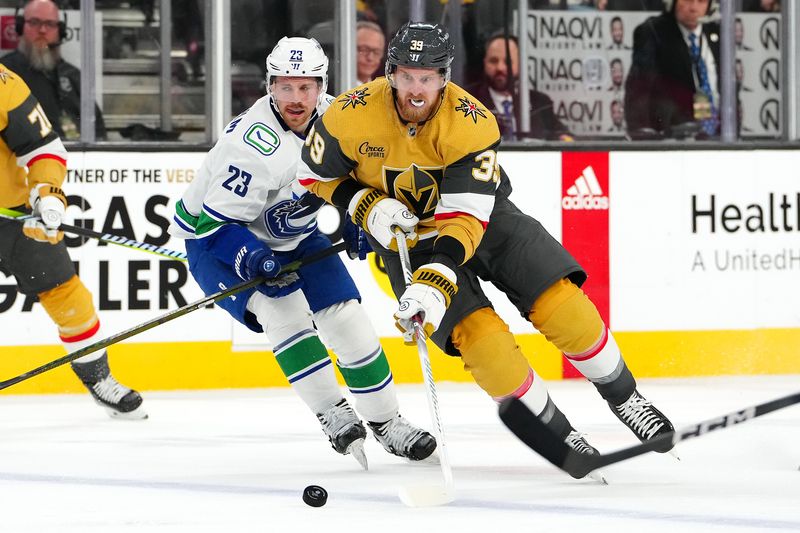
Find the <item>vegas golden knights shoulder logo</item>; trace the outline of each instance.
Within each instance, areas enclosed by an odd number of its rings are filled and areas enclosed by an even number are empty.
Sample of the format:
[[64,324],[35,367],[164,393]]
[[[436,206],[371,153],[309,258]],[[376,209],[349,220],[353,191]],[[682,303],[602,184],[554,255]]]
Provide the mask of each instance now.
[[443,169],[439,167],[428,168],[414,165],[406,169],[394,169],[384,167],[384,180],[386,188],[390,195],[409,206],[412,212],[422,221],[432,219],[439,200],[439,189],[443,175]]
[[342,99],[338,100],[338,102],[343,104],[342,108],[343,110],[350,106],[355,109],[359,104],[366,106],[365,96],[366,97],[371,95],[368,92],[368,88],[363,88],[365,89],[355,90],[352,92],[345,94]]
[[460,105],[454,108],[456,111],[460,111],[464,113],[464,118],[468,117],[472,118],[473,122],[477,123],[479,116],[483,118],[487,117],[485,110],[480,107],[475,103],[464,97],[459,98]]

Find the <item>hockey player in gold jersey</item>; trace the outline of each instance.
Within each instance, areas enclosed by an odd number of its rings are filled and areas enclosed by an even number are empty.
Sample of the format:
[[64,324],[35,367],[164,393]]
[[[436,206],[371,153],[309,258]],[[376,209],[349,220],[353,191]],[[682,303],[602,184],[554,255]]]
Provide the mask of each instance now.
[[[360,86],[336,99],[307,138],[297,176],[306,187],[332,204],[349,209],[354,222],[365,229],[376,252],[383,258],[399,305],[394,318],[410,341],[412,316],[419,315],[434,342],[448,354],[460,357],[480,387],[497,401],[516,396],[577,451],[596,453],[550,398],[545,385],[524,356],[505,322],[495,313],[477,278],[490,282],[506,294],[519,311],[593,383],[614,414],[643,441],[673,429],[669,420],[638,393],[635,381],[597,309],[580,288],[587,276],[578,263],[536,220],[519,211],[509,199],[512,184],[496,159],[500,136],[495,118],[476,99],[449,80],[453,51],[448,35],[439,25],[408,23],[399,30],[388,46],[386,76]],[[406,289],[393,238],[393,228],[401,228],[407,235],[414,271],[412,284]]]
[[[66,175],[66,151],[39,103],[32,95],[24,80],[0,64],[0,207],[34,213],[37,217],[26,220],[24,224],[11,220],[0,220],[0,271],[16,278],[19,291],[27,295],[37,295],[41,304],[56,325],[63,345],[70,353],[101,340],[100,324],[90,293],[78,277],[62,240],[63,234],[58,230],[65,212],[66,198],[61,187]],[[106,351],[102,350],[75,360],[71,366],[98,404],[104,407],[112,417],[135,419],[146,418],[139,393],[117,382],[110,373]]]

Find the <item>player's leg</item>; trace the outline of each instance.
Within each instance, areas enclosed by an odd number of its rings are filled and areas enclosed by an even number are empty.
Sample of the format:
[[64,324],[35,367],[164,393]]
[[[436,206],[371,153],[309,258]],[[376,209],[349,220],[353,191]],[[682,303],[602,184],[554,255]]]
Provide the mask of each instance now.
[[[304,281],[303,290],[313,313],[313,320],[326,344],[337,356],[337,365],[344,380],[353,395],[357,412],[366,419],[376,438],[390,453],[413,460],[421,460],[431,456],[437,444],[431,434],[411,424],[400,415],[392,373],[385,353],[366,313],[361,305],[359,292],[341,260],[337,255],[301,268],[300,273]],[[303,241],[300,252],[306,255],[331,246],[326,236],[320,234],[311,236]]]
[[476,255],[475,268],[480,276],[504,291],[519,310],[551,342],[568,357],[579,371],[591,381],[618,417],[642,440],[672,430],[669,420],[636,392],[636,382],[624,361],[613,337],[593,304],[579,288],[586,278],[586,274],[570,254],[534,219],[522,213],[508,200],[498,201],[492,216],[492,221]]
[[461,354],[465,369],[470,372],[478,385],[498,403],[509,397],[516,397],[522,401],[559,436],[580,452],[597,453],[574,428],[563,413],[555,404],[549,394],[544,380],[533,370],[506,324],[491,307],[484,307],[469,314],[454,327],[452,334],[452,342]]
[[[311,313],[302,292],[296,291],[282,298],[271,299],[254,289],[250,289],[219,301],[218,305],[254,332],[265,332],[273,346],[273,352],[280,367],[295,392],[317,417],[333,448],[341,454],[358,453],[358,441],[366,438],[366,430],[342,394],[337,382],[327,350],[318,337],[311,319]],[[186,244],[191,274],[207,295],[240,283],[241,279],[229,268],[202,250],[199,245],[190,240]]]
[[[617,417],[630,428],[641,441],[675,430],[669,420],[637,391],[635,381],[622,356],[613,336],[594,305],[584,292],[569,280],[563,279],[557,281],[542,293],[533,304],[529,317],[534,326],[551,342],[562,351],[579,372],[592,382]],[[667,451],[672,447],[668,441],[659,451]]]
[[[91,294],[78,277],[63,242],[54,245],[25,238],[17,224],[17,228],[6,226],[0,228],[0,239],[13,239],[12,254],[8,259],[3,259],[6,269],[16,276],[20,293],[38,295],[41,304],[56,325],[63,345],[68,352],[73,352],[104,338]],[[148,417],[141,406],[142,399],[139,393],[119,383],[110,372],[106,350],[101,350],[71,362],[73,370],[98,404],[104,407],[113,418],[142,419]]]
[[[477,277],[468,264],[458,269],[458,289],[440,325],[431,338],[448,355],[461,356],[466,370],[470,372],[478,385],[497,402],[512,395],[521,399],[557,433],[581,451],[591,452],[595,450],[583,440],[549,396],[545,383],[535,372],[517,344],[507,325],[493,310],[490,302],[483,292]],[[405,284],[397,256],[386,255],[383,260],[395,294],[401,294]],[[411,259],[413,269],[428,261],[427,251],[431,245],[422,242],[412,250]]]

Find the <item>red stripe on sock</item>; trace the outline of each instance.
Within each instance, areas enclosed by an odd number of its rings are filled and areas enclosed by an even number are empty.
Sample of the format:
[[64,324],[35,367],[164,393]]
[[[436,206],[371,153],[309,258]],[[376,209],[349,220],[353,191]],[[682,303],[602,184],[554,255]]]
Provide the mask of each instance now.
[[529,370],[528,375],[521,385],[513,392],[505,396],[494,398],[494,400],[498,403],[508,398],[514,397],[519,399],[527,393],[530,389],[533,383],[534,379],[534,375],[533,371],[530,367]]
[[72,343],[82,341],[87,339],[91,337],[96,334],[99,329],[100,325],[99,319],[90,329],[80,334],[73,336],[68,337],[61,335],[60,336],[61,341],[67,343]]
[[591,348],[587,351],[580,354],[564,354],[564,356],[573,361],[586,361],[601,352],[606,345],[608,340],[608,331],[607,327],[604,327],[601,337],[594,347]]

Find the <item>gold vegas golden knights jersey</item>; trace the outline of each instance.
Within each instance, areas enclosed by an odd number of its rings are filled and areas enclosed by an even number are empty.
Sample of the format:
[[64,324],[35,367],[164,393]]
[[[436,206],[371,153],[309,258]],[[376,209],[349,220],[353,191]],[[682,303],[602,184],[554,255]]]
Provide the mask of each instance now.
[[455,84],[449,82],[444,90],[441,105],[432,118],[423,124],[404,123],[396,112],[391,86],[386,78],[379,78],[338,97],[315,125],[307,138],[298,172],[299,181],[320,197],[337,206],[346,207],[353,195],[366,186],[377,189],[407,205],[420,219],[418,230],[421,240],[437,238],[434,251],[445,251],[460,264],[467,261],[478,247],[493,209],[499,184],[505,183],[504,191],[510,188],[507,177],[497,163],[496,152],[500,137],[496,119],[477,100]]
[[29,88],[17,75],[0,64],[0,207],[19,207],[26,203],[31,188],[36,185],[45,183],[60,187],[66,175],[66,152],[59,138],[55,133],[40,104],[31,94]]

